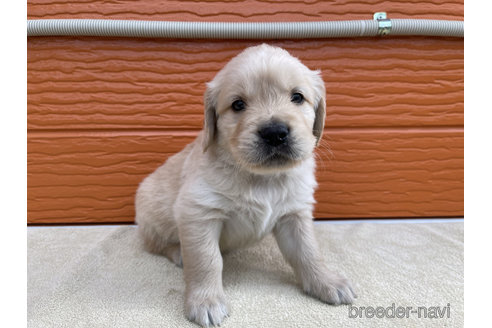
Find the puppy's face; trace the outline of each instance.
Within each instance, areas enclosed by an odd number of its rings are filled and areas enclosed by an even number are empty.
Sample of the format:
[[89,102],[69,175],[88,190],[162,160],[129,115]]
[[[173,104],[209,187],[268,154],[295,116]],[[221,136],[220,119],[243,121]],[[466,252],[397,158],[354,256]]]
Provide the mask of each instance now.
[[255,173],[268,173],[282,171],[293,167],[311,156],[314,148],[321,136],[323,130],[325,114],[325,91],[324,84],[318,72],[312,71],[283,49],[266,45],[262,45],[247,49],[229,62],[208,85],[208,89],[205,96],[205,150],[214,142],[236,165]]

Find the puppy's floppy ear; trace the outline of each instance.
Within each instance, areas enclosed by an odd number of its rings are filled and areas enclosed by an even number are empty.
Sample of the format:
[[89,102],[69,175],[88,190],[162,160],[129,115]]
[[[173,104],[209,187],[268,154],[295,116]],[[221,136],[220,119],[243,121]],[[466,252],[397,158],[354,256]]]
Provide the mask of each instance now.
[[321,71],[312,71],[312,84],[314,89],[315,95],[314,105],[315,115],[315,119],[313,127],[313,134],[316,138],[316,146],[319,144],[324,128],[326,113],[326,91],[325,87],[324,82],[321,77]]
[[207,89],[204,96],[204,124],[203,131],[204,129],[203,149],[204,153],[208,148],[215,140],[217,127],[216,126],[217,121],[216,106],[216,95],[215,88],[211,84],[207,84]]

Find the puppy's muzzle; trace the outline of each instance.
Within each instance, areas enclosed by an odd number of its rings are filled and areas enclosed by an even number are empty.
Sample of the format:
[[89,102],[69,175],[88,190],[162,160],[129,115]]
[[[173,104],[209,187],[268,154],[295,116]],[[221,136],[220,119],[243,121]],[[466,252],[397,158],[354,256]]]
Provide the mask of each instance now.
[[261,138],[263,142],[272,147],[277,147],[283,145],[287,143],[290,130],[286,124],[279,122],[272,122],[259,129],[258,133]]
[[291,129],[288,124],[275,120],[264,124],[258,129],[257,133],[258,137],[257,146],[255,150],[255,157],[252,161],[264,167],[274,167],[278,168],[287,166],[299,159],[299,155],[294,138],[293,138]]

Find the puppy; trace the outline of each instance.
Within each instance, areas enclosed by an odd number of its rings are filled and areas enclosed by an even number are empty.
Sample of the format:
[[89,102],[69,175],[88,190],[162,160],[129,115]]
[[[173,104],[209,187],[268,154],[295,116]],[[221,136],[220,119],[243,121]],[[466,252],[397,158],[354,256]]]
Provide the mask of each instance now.
[[220,324],[229,313],[222,284],[223,252],[257,242],[272,231],[284,257],[293,268],[305,292],[329,304],[347,304],[352,302],[355,295],[347,279],[329,271],[318,249],[313,230],[312,215],[314,201],[313,194],[316,185],[313,151],[322,136],[325,117],[325,87],[318,71],[312,71],[283,49],[265,44],[248,48],[230,61],[209,84],[204,98],[205,108],[204,127],[194,142],[172,157],[141,183],[136,194],[136,221],[148,251],[166,255],[171,261],[184,268],[185,287],[185,313],[188,319],[204,326]]

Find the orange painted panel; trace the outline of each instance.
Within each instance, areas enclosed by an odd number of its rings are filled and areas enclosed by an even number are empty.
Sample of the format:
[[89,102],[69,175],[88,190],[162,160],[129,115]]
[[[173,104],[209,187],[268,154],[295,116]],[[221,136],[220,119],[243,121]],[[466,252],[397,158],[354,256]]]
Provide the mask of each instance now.
[[[227,61],[246,47],[258,43],[250,41],[230,41],[226,42],[117,39],[30,38],[28,44],[28,129],[107,129],[146,128],[157,129],[201,129],[205,83],[211,80]],[[287,49],[313,69],[321,69],[327,90],[328,113],[326,123],[327,127],[384,126],[452,126],[463,125],[464,85],[463,41],[451,39],[404,38],[400,39],[314,40],[269,42]]]
[[320,186],[316,196],[318,204],[315,216],[319,218],[360,218],[464,216],[464,135],[462,129],[423,129],[417,128],[408,130],[392,129],[347,129],[332,131],[327,131],[324,143],[331,152],[331,156],[321,156],[318,166],[318,181]]
[[352,0],[322,1],[316,0],[289,0],[285,1],[257,0],[228,1],[224,0],[180,0],[171,1],[153,0],[123,1],[85,0],[81,1],[69,0],[27,0],[28,18],[33,19],[68,18],[121,19],[185,21],[308,21],[331,20],[372,19],[373,12],[386,11],[392,18],[412,18],[462,20],[464,13],[464,0],[430,0],[424,1]]
[[96,133],[72,134],[68,135],[55,133],[28,134],[28,173],[27,177],[28,191],[28,223],[63,222],[67,223],[84,222],[133,222],[133,198],[140,181],[163,162],[172,154],[181,150],[184,144],[191,142],[196,134],[178,133],[164,135],[151,133],[141,133],[117,134],[100,132]]
[[[317,174],[320,186],[316,194],[317,203],[315,217],[320,218],[364,218],[368,217],[449,216],[463,215],[463,132],[437,129],[432,131],[422,130],[403,131],[399,130],[329,131],[319,151],[318,169]],[[137,133],[132,132],[122,133],[95,132],[82,134],[38,133],[28,135],[28,223],[67,222],[132,222],[134,217],[133,203],[135,192],[139,182],[161,164],[173,153],[178,151],[194,138],[194,133],[174,133],[170,134],[157,132]]]
[[[129,222],[133,221],[133,197],[139,181],[192,139],[202,125],[203,115],[202,97],[206,84],[227,61],[244,48],[263,41],[225,40],[183,40],[74,37],[28,37],[27,89],[28,107],[28,223]],[[464,56],[462,39],[413,37],[356,39],[280,40],[268,42],[285,48],[313,69],[321,69],[327,88],[327,139],[332,155],[322,148],[319,166],[316,218],[333,218],[463,216],[463,121]],[[326,1],[297,0],[276,2],[268,0],[216,1],[193,0],[187,1],[153,0],[119,1],[28,0],[28,19],[72,18],[213,21],[302,21],[371,19],[374,11],[387,11],[390,18],[417,18],[463,20],[463,0],[393,1]]]

